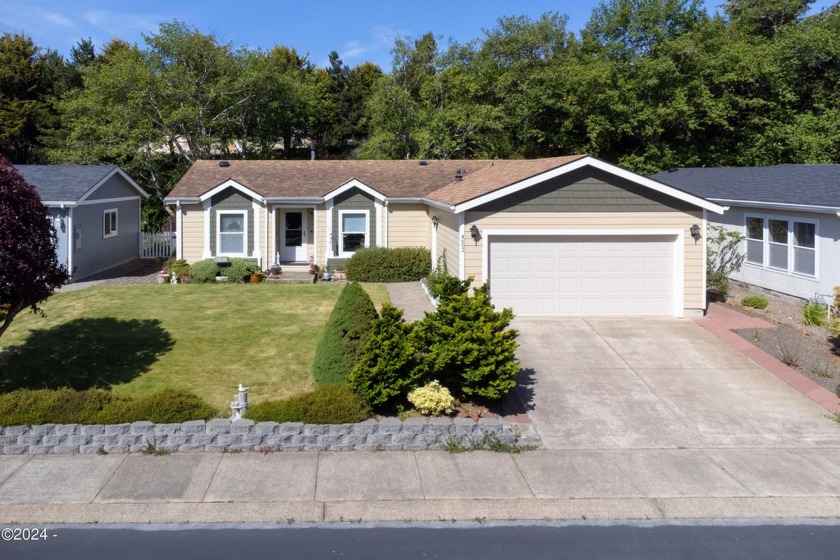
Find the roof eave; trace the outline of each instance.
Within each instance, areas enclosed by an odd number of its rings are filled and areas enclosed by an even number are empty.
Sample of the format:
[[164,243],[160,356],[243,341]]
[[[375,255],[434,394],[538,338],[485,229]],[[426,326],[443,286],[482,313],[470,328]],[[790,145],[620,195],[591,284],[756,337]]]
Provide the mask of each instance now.
[[778,210],[801,211],[815,213],[837,214],[840,210],[840,207],[816,205],[780,203],[760,201],[751,201],[730,199],[714,198],[708,199],[728,207],[735,206],[739,206],[753,208],[764,208]]

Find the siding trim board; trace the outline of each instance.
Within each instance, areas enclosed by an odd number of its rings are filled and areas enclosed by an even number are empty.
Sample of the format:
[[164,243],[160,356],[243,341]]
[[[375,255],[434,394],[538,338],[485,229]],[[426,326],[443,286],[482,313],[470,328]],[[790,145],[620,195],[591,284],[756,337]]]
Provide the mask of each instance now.
[[684,273],[685,261],[685,253],[684,249],[685,237],[684,231],[679,229],[558,229],[532,230],[508,229],[489,230],[482,231],[482,277],[485,281],[489,279],[489,254],[491,242],[494,237],[616,237],[634,237],[645,236],[660,237],[665,241],[673,243],[673,312],[675,317],[684,317],[685,285]]

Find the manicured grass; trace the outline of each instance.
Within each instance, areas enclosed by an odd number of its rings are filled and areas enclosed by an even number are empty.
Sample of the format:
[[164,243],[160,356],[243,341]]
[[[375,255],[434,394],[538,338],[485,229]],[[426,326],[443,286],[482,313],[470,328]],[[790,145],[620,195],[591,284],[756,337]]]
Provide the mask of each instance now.
[[[17,388],[108,387],[119,393],[139,397],[170,386],[191,390],[215,406],[227,407],[239,382],[251,388],[249,395],[252,402],[281,398],[312,389],[311,365],[321,332],[343,285],[323,283],[319,284],[201,285],[148,285],[92,288],[52,296],[45,304],[46,318],[30,314],[20,314],[0,341],[0,392]],[[383,285],[364,285],[378,308],[389,298]]]

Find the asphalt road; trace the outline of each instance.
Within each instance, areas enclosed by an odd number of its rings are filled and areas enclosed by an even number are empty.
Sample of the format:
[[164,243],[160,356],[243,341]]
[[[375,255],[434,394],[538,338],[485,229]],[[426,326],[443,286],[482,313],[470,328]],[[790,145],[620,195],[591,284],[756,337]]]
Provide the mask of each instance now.
[[[327,559],[331,558],[372,560],[453,559],[463,560],[556,559],[657,559],[738,560],[825,559],[839,557],[840,524],[836,520],[823,522],[806,521],[777,524],[621,524],[452,524],[369,526],[340,525],[311,527],[245,526],[206,527],[186,526],[101,526],[5,527],[0,545],[0,559],[163,559],[204,560],[215,558]],[[5,540],[10,536],[31,539],[37,534],[38,540]]]

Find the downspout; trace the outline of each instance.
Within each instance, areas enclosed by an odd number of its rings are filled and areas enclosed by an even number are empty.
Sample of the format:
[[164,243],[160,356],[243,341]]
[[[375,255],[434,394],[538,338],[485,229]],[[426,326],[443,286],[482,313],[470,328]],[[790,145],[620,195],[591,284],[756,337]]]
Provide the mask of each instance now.
[[68,208],[68,257],[67,261],[68,271],[71,281],[73,274],[74,259],[73,257],[75,249],[75,236],[73,214],[73,207]]
[[384,236],[384,246],[387,248],[389,245],[389,201],[385,199],[384,204],[384,216],[383,220]]
[[183,212],[180,201],[176,201],[176,259],[183,259],[183,225],[182,212]]
[[465,279],[465,240],[464,236],[465,232],[465,213],[461,212],[459,215],[459,270],[458,277],[461,281]]
[[704,315],[708,309],[707,292],[706,288],[707,284],[707,271],[708,265],[706,261],[708,257],[707,244],[708,233],[707,216],[707,211],[704,207],[703,212],[703,228],[702,230],[703,234],[702,253],[703,257],[702,278],[701,286],[702,298],[701,302]]

